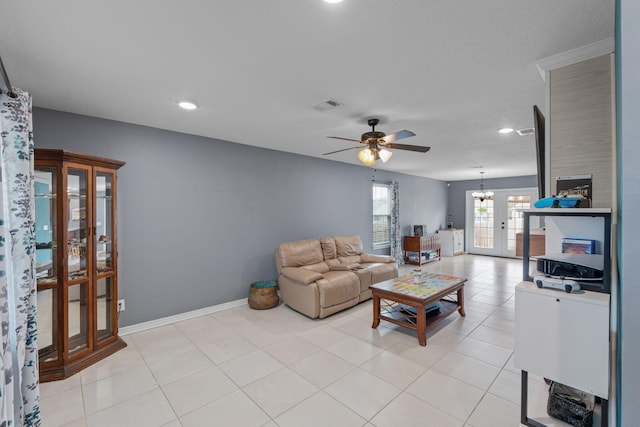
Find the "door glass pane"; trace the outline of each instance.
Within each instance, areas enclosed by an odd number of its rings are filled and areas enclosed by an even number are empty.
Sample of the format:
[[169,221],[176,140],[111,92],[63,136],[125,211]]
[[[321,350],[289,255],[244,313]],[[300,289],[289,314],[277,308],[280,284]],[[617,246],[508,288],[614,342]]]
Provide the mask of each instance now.
[[67,186],[68,196],[68,273],[69,279],[74,279],[87,276],[87,254],[86,247],[87,243],[86,239],[88,234],[87,209],[87,174],[86,170],[69,169]]
[[531,207],[530,200],[530,196],[516,195],[509,195],[507,202],[507,249],[510,251],[515,251],[516,247],[516,234],[523,232],[523,213],[518,209],[528,209]]
[[112,228],[112,182],[113,174],[102,172],[98,172],[96,176],[96,240],[96,250],[97,272],[101,273],[113,271],[113,250],[112,239],[113,235]]
[[112,320],[113,298],[113,294],[112,277],[108,277],[97,280],[97,325],[98,341],[100,341],[113,336]]
[[37,292],[37,305],[38,347],[40,363],[58,360],[57,325],[57,296],[56,289],[47,289],[42,291]]
[[56,168],[52,167],[38,167],[34,172],[35,217],[36,221],[35,233],[36,241],[36,278],[38,286],[47,285],[51,286],[57,283],[56,255],[57,251],[56,232]]
[[69,349],[69,356],[84,349],[88,348],[87,318],[88,314],[88,282],[77,284],[68,287],[68,327]]
[[487,200],[481,201],[477,199],[474,199],[474,246],[478,248],[485,248],[490,249],[494,248],[494,200]]

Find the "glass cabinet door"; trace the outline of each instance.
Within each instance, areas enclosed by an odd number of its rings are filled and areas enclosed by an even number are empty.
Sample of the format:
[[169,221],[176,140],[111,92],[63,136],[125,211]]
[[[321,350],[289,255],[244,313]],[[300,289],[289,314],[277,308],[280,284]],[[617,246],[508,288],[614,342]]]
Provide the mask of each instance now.
[[68,354],[72,355],[89,347],[89,337],[87,324],[88,316],[88,282],[84,282],[68,286],[68,339],[69,347]]
[[89,347],[88,323],[89,319],[88,305],[89,295],[87,238],[89,234],[89,223],[87,215],[87,209],[88,171],[84,169],[68,168],[67,173],[67,271],[68,278],[67,297],[69,355],[72,355]]
[[73,280],[78,278],[87,277],[87,240],[88,232],[87,209],[87,170],[69,168],[68,172],[67,183],[68,212],[67,229],[68,260],[67,260],[69,280]]
[[105,277],[97,280],[97,338],[98,342],[111,337],[114,336],[113,320],[113,311],[114,303],[113,299],[114,295],[113,277]]
[[96,228],[96,265],[97,273],[100,274],[113,271],[113,261],[114,257],[112,241],[113,235],[112,231],[113,227],[112,183],[114,174],[105,172],[97,172],[96,177],[96,210],[95,214]]
[[97,329],[97,338],[98,342],[114,336],[114,309],[115,305],[114,266],[115,257],[113,240],[114,236],[113,218],[114,212],[113,196],[114,174],[110,172],[97,171],[95,177],[95,254],[97,279],[96,283],[97,303],[96,311]]
[[56,190],[57,168],[40,166],[34,169],[35,222],[36,252],[36,266],[38,340],[40,363],[58,360],[58,335],[57,334],[58,327],[57,290],[58,280],[57,245],[57,197]]

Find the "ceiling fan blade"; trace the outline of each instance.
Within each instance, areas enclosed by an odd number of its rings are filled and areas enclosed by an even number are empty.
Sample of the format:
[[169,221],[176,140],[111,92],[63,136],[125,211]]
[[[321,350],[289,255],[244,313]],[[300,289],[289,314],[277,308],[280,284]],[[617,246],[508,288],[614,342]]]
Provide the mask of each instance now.
[[417,134],[407,130],[401,130],[401,131],[391,134],[385,136],[385,137],[381,138],[386,144],[391,143],[397,140],[398,140],[414,136]]
[[347,150],[362,148],[361,146],[355,146],[357,147],[352,147],[344,149],[342,149],[326,153],[322,154],[324,155],[328,155],[344,151],[349,151]]
[[431,147],[425,146],[419,146],[403,144],[392,144],[390,143],[385,145],[386,148],[389,148],[403,150],[419,152],[425,153],[429,151]]
[[362,141],[354,139],[339,137],[332,136],[328,136],[328,138],[343,140],[355,142],[362,143]]

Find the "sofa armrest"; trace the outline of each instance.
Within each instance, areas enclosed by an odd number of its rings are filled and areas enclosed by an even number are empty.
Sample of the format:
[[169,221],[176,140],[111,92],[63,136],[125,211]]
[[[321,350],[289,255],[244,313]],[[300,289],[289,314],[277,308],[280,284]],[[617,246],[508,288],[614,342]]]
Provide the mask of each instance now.
[[286,277],[293,281],[298,282],[304,284],[310,284],[323,277],[322,274],[314,271],[301,268],[293,267],[287,267],[282,269],[281,274]]
[[330,268],[331,271],[350,271],[362,268],[359,264],[356,263],[352,264],[341,264],[331,265]]
[[367,254],[363,253],[362,255],[361,253],[361,258],[362,262],[369,263],[391,263],[396,261],[393,256],[383,255],[377,255]]

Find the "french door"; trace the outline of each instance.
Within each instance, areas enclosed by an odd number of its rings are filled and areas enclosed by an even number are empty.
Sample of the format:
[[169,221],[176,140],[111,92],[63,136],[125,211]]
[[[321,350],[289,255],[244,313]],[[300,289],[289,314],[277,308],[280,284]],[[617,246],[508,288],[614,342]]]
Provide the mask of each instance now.
[[521,233],[523,229],[523,213],[519,210],[531,208],[537,197],[537,189],[533,188],[517,189],[494,190],[494,196],[489,200],[481,201],[473,198],[471,190],[466,192],[466,241],[467,252],[476,254],[506,257],[515,257],[516,241],[516,234]]

